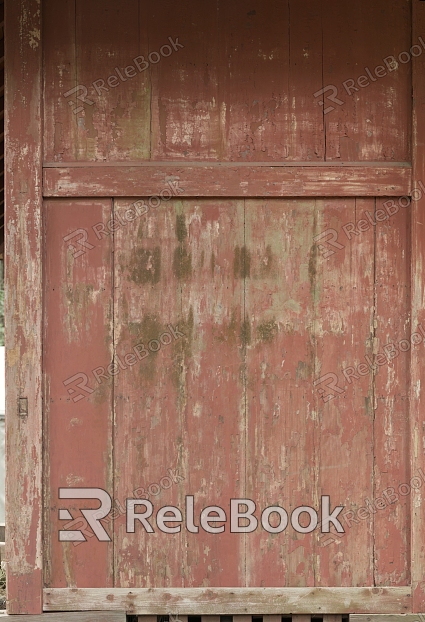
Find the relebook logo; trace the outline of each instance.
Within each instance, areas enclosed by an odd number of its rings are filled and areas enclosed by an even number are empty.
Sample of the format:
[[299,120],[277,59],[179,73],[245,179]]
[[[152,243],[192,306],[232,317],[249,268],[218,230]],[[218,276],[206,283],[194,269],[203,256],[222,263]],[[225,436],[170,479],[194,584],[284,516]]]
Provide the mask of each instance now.
[[[331,513],[330,495],[322,495],[319,511],[309,506],[298,506],[289,512],[279,505],[270,506],[260,511],[253,499],[241,498],[230,499],[227,511],[220,506],[212,505],[195,512],[195,497],[189,494],[185,499],[185,508],[184,515],[178,507],[168,505],[155,510],[153,503],[146,499],[126,499],[126,533],[136,533],[136,524],[148,534],[155,533],[155,528],[163,533],[172,534],[181,533],[183,526],[188,532],[197,534],[201,530],[213,534],[220,534],[228,530],[232,533],[252,533],[260,526],[269,533],[281,533],[287,528],[289,523],[296,532],[305,534],[310,533],[320,526],[321,533],[329,533],[331,524],[338,533],[345,533],[338,517],[345,506],[336,506]],[[108,516],[112,506],[112,499],[107,492],[99,488],[59,488],[59,499],[97,499],[102,505],[97,509],[80,509],[98,541],[110,541],[110,538],[100,521]],[[59,541],[86,541],[83,532],[78,530],[60,530]],[[68,520],[73,518],[68,510],[61,508],[59,512],[59,520]]]

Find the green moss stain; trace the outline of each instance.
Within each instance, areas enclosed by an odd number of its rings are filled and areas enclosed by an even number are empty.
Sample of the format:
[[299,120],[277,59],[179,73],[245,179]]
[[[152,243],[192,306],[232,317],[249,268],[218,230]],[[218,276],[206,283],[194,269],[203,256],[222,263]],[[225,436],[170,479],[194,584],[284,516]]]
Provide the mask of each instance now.
[[257,327],[257,333],[260,340],[266,343],[271,343],[276,335],[278,331],[278,327],[275,321],[271,320],[272,321],[264,322],[260,323]]
[[240,333],[240,340],[243,346],[246,346],[250,344],[251,340],[251,328],[250,323],[248,320],[244,320],[241,326]]
[[173,270],[174,274],[178,280],[187,280],[190,278],[192,271],[192,259],[191,255],[183,245],[181,245],[176,248],[174,252],[173,263]]
[[187,237],[188,234],[184,214],[178,214],[176,217],[176,233],[179,243],[183,243]]
[[244,246],[241,247],[237,246],[234,253],[234,260],[233,265],[234,277],[242,279],[250,277],[251,261],[250,253],[248,249]]
[[146,314],[140,322],[135,322],[129,323],[128,328],[131,337],[132,347],[143,344],[149,355],[142,360],[138,366],[140,380],[142,385],[146,382],[151,382],[155,379],[156,373],[156,360],[158,355],[164,346],[156,352],[149,350],[149,342],[152,340],[159,340],[160,335],[169,330],[159,320],[157,316],[153,314]]
[[177,279],[185,281],[190,279],[192,272],[192,257],[186,246],[186,241],[188,234],[184,214],[177,214],[176,219],[176,234],[179,244],[174,252],[173,261],[173,273]]
[[161,252],[160,247],[156,247],[153,249],[135,248],[131,255],[129,266],[129,278],[135,283],[139,285],[150,283],[155,284],[159,282],[161,273]]
[[214,277],[215,271],[215,267],[216,263],[215,260],[215,256],[214,251],[211,255],[211,259],[210,263],[211,271],[212,276]]

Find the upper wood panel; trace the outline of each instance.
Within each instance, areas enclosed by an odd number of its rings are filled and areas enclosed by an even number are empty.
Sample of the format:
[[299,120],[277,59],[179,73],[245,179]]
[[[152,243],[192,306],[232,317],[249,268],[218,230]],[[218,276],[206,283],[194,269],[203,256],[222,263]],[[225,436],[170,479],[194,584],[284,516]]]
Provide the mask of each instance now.
[[[45,161],[199,160],[220,161],[410,161],[411,61],[393,63],[387,58],[411,50],[410,0],[381,0],[346,3],[290,0],[284,3],[267,0],[201,3],[191,0],[182,3],[160,0],[150,5],[140,0],[128,0],[118,3],[108,0],[46,0],[44,8],[45,110]],[[320,90],[327,87],[324,106],[320,106]],[[425,53],[422,44],[414,52]]]

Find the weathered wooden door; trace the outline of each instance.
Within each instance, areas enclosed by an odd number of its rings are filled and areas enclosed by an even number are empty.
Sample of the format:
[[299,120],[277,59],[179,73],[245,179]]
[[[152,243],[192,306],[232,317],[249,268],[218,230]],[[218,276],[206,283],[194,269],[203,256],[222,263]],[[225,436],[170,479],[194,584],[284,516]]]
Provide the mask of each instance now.
[[[10,388],[9,411],[9,448],[18,441],[42,459],[17,461],[9,449],[9,533],[18,543],[31,534],[25,566],[38,572],[23,572],[21,552],[10,544],[10,613],[111,608],[137,614],[404,613],[425,610],[422,510],[425,475],[423,413],[420,409],[421,361],[424,346],[421,208],[425,203],[421,159],[423,88],[416,77],[424,66],[425,8],[416,0],[332,2],[170,2],[44,0],[41,41],[32,73],[42,79],[43,131],[33,144],[33,163],[43,153],[43,200],[37,227],[42,273],[26,294],[44,303],[37,316],[43,388],[28,394],[29,379]],[[19,89],[9,73],[10,198],[18,196],[23,183],[11,169],[20,161],[11,139],[22,131],[13,120]],[[8,218],[10,284],[24,270],[11,257],[32,233],[12,208]],[[26,308],[19,303],[20,322],[9,341],[10,379],[30,346],[17,338]],[[17,29],[24,0],[9,8],[10,23]],[[31,510],[17,521],[19,498]]]

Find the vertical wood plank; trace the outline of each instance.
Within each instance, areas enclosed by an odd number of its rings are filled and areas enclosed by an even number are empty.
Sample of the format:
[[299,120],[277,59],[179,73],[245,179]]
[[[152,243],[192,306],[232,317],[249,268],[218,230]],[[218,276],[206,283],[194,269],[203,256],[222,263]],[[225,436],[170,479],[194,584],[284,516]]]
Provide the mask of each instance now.
[[[376,293],[375,354],[383,354],[383,347],[390,342],[395,344],[397,356],[376,369],[374,398],[375,403],[374,432],[375,458],[374,481],[374,499],[384,498],[381,493],[391,486],[396,491],[395,502],[384,507],[376,507],[376,503],[368,504],[372,508],[375,549],[374,572],[376,586],[397,585],[410,585],[410,540],[411,518],[409,497],[398,493],[399,485],[408,483],[410,479],[409,448],[409,373],[410,351],[400,351],[399,342],[406,339],[409,345],[411,334],[417,330],[417,326],[411,324],[410,315],[411,298],[410,291],[410,228],[411,206],[406,206],[385,221],[376,222],[376,267],[375,271]],[[377,215],[383,218],[385,199],[376,199]],[[420,350],[423,346],[417,345],[412,348]]]
[[[133,59],[142,54],[146,60],[148,53],[148,37],[146,10],[139,11],[139,0],[128,0],[120,4],[112,0],[92,0],[89,4],[83,0],[76,0],[76,45],[78,51],[76,81],[88,88],[88,98],[93,101],[94,105],[84,105],[84,110],[78,118],[78,140],[76,155],[78,160],[142,160],[150,158],[150,90],[149,69],[139,71]],[[134,77],[127,77],[125,67],[133,67],[129,75]],[[99,80],[98,90],[92,85]],[[140,68],[146,67],[139,59]],[[109,76],[116,77],[108,83]]]
[[[315,201],[311,200],[247,200],[245,236],[251,267],[246,279],[245,320],[247,324],[247,400],[247,497],[256,501],[258,510],[273,506],[283,507],[290,514],[296,507],[306,505],[315,507],[317,498],[315,441],[317,432],[313,406],[314,392],[313,388],[315,351],[311,331],[314,326],[313,292],[309,267],[309,250],[313,244]],[[297,533],[289,523],[285,530],[278,534],[269,533],[259,524],[256,531],[247,535],[247,587],[291,587],[314,586],[315,566],[312,534]],[[269,522],[274,526],[279,525],[278,515],[274,513]]]
[[[45,584],[50,587],[113,587],[112,542],[98,541],[87,523],[77,524],[83,518],[80,509],[99,508],[99,502],[94,499],[58,499],[58,488],[100,488],[111,494],[113,481],[112,430],[112,378],[102,378],[97,383],[92,371],[100,367],[107,368],[112,358],[112,242],[110,235],[98,240],[90,227],[99,222],[108,222],[111,217],[111,200],[63,200],[46,202],[44,208],[45,251],[44,256],[44,305],[43,356],[45,395],[44,455],[46,460],[45,479],[45,518],[44,541],[46,545],[46,561]],[[80,543],[59,541],[58,532],[81,528],[88,541]],[[63,239],[78,229],[88,231],[88,242],[93,248],[85,248],[77,242],[79,235],[69,240]],[[78,374],[85,374],[88,390],[83,389],[69,379]],[[67,510],[72,518],[62,520],[58,513],[59,508]]]
[[[174,254],[181,264],[177,278],[180,294],[182,317],[186,319],[191,342],[177,351],[176,380],[179,391],[177,414],[185,423],[184,453],[185,457],[185,469],[188,475],[186,490],[195,497],[198,518],[200,509],[214,504],[226,510],[227,522],[223,533],[208,533],[200,528],[199,534],[186,533],[187,559],[185,586],[194,587],[208,584],[223,587],[243,587],[245,583],[245,560],[244,533],[230,533],[230,499],[244,497],[246,472],[245,438],[246,432],[245,363],[245,326],[243,322],[243,307],[245,275],[248,268],[244,242],[244,202],[240,200],[209,199],[200,201],[194,199],[176,204],[176,237]],[[190,258],[190,270],[183,270],[186,257]]]
[[[326,139],[326,160],[358,161],[365,160],[376,161],[389,160],[410,161],[411,105],[410,91],[411,85],[411,72],[410,63],[405,64],[399,63],[395,70],[389,71],[383,59],[411,48],[410,3],[403,0],[395,0],[390,5],[384,0],[378,0],[368,3],[342,3],[337,0],[329,0],[323,6],[323,87],[334,85],[337,90],[337,98],[342,105],[328,99],[332,92],[325,93],[325,105],[335,109],[324,115]],[[385,74],[378,79],[374,74],[376,66],[383,66]],[[355,86],[347,92],[342,83],[347,81]],[[365,76],[360,85],[356,81],[361,75]],[[372,73],[372,79],[367,75],[366,68]]]
[[[162,205],[141,218],[132,228],[120,229],[116,234],[116,350],[121,358],[138,342],[147,343],[167,330],[168,323],[178,327],[185,336],[117,376],[115,393],[116,409],[116,497],[123,499],[139,486],[150,492],[148,487],[167,475],[168,468],[177,469],[183,480],[159,491],[149,497],[156,506],[175,505],[185,511],[185,495],[194,495],[195,525],[199,526],[200,510],[209,505],[220,505],[228,513],[229,499],[242,496],[244,483],[243,426],[244,407],[240,344],[243,291],[243,273],[240,261],[240,250],[243,246],[243,203],[239,201],[185,200]],[[199,533],[190,533],[183,527],[181,534],[145,534],[140,527],[131,538],[125,533],[125,524],[116,524],[116,577],[121,586],[149,587],[161,583],[166,586],[201,586],[206,582],[220,586],[240,585],[244,579],[243,540],[228,532],[221,534],[207,533],[200,527]],[[125,209],[124,201],[116,201],[117,209]],[[140,481],[133,481],[135,472]]]
[[[6,76],[5,132],[6,138],[6,296],[5,307],[6,339],[6,519],[8,534],[6,545],[8,614],[38,614],[42,612],[42,571],[43,561],[42,538],[42,322],[41,220],[42,198],[41,155],[42,135],[41,85],[42,75],[41,28],[41,4],[39,0],[9,0],[6,4],[5,20],[7,33],[5,40]],[[18,416],[18,406],[21,402],[23,413],[27,407],[28,415]]]
[[[178,4],[170,0],[149,4],[148,16],[149,24],[149,51],[157,51],[165,44],[169,44],[168,37],[185,47],[174,50],[168,57],[162,57],[160,62],[150,68],[152,83],[152,159],[193,160],[211,159],[216,160],[225,159],[225,126],[226,112],[225,103],[221,101],[220,69],[218,59],[221,36],[216,3],[201,4],[195,0],[188,0]],[[141,15],[146,15],[145,3],[140,0]]]
[[[115,427],[114,432],[115,464],[114,498],[124,507],[126,498],[145,498],[153,503],[154,512],[166,505],[179,507],[184,513],[184,493],[187,488],[188,475],[185,462],[184,423],[177,410],[179,392],[175,380],[175,360],[180,341],[184,340],[184,348],[190,338],[186,328],[192,328],[185,317],[182,325],[180,296],[173,269],[173,255],[176,236],[174,208],[171,204],[163,203],[115,232],[115,339],[114,350],[124,366],[126,354],[135,354],[133,347],[143,343],[148,355],[139,351],[141,358],[121,370],[114,380]],[[136,521],[134,533],[127,533],[125,516],[114,520],[115,563],[115,587],[184,587],[187,554],[184,545],[184,533],[164,533],[150,520],[155,533],[147,533],[142,525]],[[178,329],[186,336],[178,339],[162,338],[169,345],[161,345],[161,334],[170,333],[168,325]],[[132,202],[119,199],[115,201],[115,214],[123,214]],[[156,353],[149,350],[150,340],[157,340],[161,347]],[[177,478],[170,476],[169,469],[178,474]]]
[[342,622],[342,615],[336,614],[325,614],[323,617],[323,622]]
[[76,112],[83,103],[77,97],[82,91],[72,92],[77,86],[77,61],[75,41],[75,0],[43,0],[43,46],[44,68],[44,130],[43,149],[45,161],[73,161],[78,159],[77,147],[78,121],[83,112]]
[[292,622],[311,622],[311,615],[307,614],[296,614],[292,615]]
[[[363,218],[366,211],[374,211],[374,199],[317,199],[317,231],[333,228],[338,234],[338,241],[343,247],[327,258],[317,255],[314,259],[316,340],[317,344],[315,377],[320,378],[329,373],[335,374],[340,393],[329,390],[332,397],[327,402],[319,392],[327,383],[317,384],[316,401],[320,431],[317,440],[319,502],[322,495],[330,496],[331,511],[337,506],[345,507],[338,517],[346,533],[339,535],[334,526],[330,525],[330,534],[317,532],[317,576],[322,586],[368,586],[373,584],[373,540],[370,518],[349,526],[342,516],[349,511],[356,512],[364,503],[364,499],[373,493],[373,438],[372,373],[367,373],[348,382],[342,371],[366,362],[365,356],[372,355],[372,333],[374,308],[374,231],[371,225],[368,230],[348,238],[342,228],[352,222],[352,229]],[[353,467],[357,476],[353,478]],[[342,557],[345,563],[338,563]],[[331,538],[337,538],[330,544]]]
[[[410,438],[411,474],[415,475],[419,468],[425,471],[425,394],[423,388],[425,384],[425,369],[423,363],[423,351],[416,347],[412,352],[410,373],[411,381]],[[425,197],[422,190],[420,199],[415,200],[412,205],[412,294],[412,326],[416,327],[420,324],[425,328],[425,228],[423,217],[425,206]],[[416,489],[411,492],[411,511],[412,515],[411,538],[412,573],[411,577],[413,593],[413,612],[425,611],[425,582],[424,578],[425,556],[425,526],[423,515],[425,503],[423,489]],[[425,71],[425,55],[413,59],[413,178],[417,188],[420,180],[424,184],[425,158],[425,86],[423,78]],[[413,41],[423,34],[425,27],[425,3],[418,0],[413,0]]]

